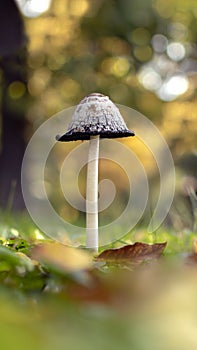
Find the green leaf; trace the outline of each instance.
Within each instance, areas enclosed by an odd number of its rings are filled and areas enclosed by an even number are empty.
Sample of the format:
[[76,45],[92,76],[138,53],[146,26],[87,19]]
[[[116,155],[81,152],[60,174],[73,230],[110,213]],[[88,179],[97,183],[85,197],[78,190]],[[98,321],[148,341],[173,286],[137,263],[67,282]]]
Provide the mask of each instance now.
[[32,271],[34,268],[34,264],[32,260],[25,255],[25,254],[12,251],[8,248],[3,246],[0,246],[0,261],[6,261],[6,263],[15,268],[19,267],[23,267],[24,269],[28,271]]

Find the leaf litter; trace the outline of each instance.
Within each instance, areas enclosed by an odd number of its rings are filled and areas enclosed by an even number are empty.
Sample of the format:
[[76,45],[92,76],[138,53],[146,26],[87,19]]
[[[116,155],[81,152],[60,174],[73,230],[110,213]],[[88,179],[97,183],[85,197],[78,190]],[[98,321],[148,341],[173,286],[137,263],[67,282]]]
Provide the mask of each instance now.
[[160,258],[167,244],[167,242],[161,243],[149,244],[138,242],[135,243],[130,245],[126,245],[122,247],[114,249],[108,249],[100,253],[96,258],[97,261],[103,261],[113,263],[142,263],[147,261],[154,260]]

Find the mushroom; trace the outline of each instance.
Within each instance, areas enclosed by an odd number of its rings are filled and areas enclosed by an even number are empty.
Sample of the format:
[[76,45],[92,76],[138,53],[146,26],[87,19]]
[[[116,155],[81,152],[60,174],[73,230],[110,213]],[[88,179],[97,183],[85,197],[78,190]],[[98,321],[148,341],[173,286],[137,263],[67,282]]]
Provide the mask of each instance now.
[[66,133],[61,136],[57,136],[56,139],[63,142],[82,140],[89,140],[89,147],[87,169],[86,198],[86,247],[96,252],[98,251],[98,170],[99,148],[99,138],[116,138],[134,136],[134,132],[128,129],[118,109],[115,105],[109,98],[109,97],[99,93],[92,93],[80,101],[76,108],[73,116]]

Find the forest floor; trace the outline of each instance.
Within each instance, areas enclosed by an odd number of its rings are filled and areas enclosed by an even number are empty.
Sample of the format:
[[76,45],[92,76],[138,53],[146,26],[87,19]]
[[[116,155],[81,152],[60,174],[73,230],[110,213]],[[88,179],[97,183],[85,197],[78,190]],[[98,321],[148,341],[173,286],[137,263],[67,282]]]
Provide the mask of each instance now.
[[91,254],[84,249],[68,247],[46,238],[30,221],[23,218],[2,217],[0,228],[0,340],[2,349],[38,350],[45,349],[50,350],[63,349],[74,350],[79,349],[112,350],[168,350],[197,349],[197,336],[196,332],[197,322],[197,246],[195,233],[190,231],[178,232],[161,228],[154,234],[148,234],[145,228],[139,228],[129,234],[122,240],[100,250],[97,256]]

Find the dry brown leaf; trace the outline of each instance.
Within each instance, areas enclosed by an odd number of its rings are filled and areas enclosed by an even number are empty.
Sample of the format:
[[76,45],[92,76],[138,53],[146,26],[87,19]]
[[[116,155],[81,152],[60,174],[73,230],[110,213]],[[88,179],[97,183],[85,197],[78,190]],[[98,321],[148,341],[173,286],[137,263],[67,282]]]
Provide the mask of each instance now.
[[188,255],[186,259],[186,263],[191,264],[197,264],[197,239],[194,239],[193,244],[193,252]]
[[117,263],[121,262],[138,263],[149,260],[158,259],[162,254],[164,249],[165,249],[167,242],[162,243],[150,244],[149,244],[137,242],[131,245],[127,245],[120,248],[114,249],[109,249],[104,251],[99,255],[97,256],[96,260],[101,261],[112,262]]
[[71,299],[76,300],[80,302],[90,303],[94,303],[111,304],[114,298],[114,293],[116,293],[112,286],[107,283],[106,284],[106,280],[104,280],[97,275],[96,275],[93,270],[93,273],[89,272],[88,275],[91,283],[85,284],[76,283],[76,281],[70,283],[66,287],[65,292]]
[[90,268],[91,262],[89,255],[85,252],[78,249],[65,246],[59,243],[53,242],[49,242],[51,243],[46,243],[40,244],[34,247],[31,252],[31,257],[41,263],[43,263],[59,271],[64,272],[73,272],[78,270],[82,270]]

